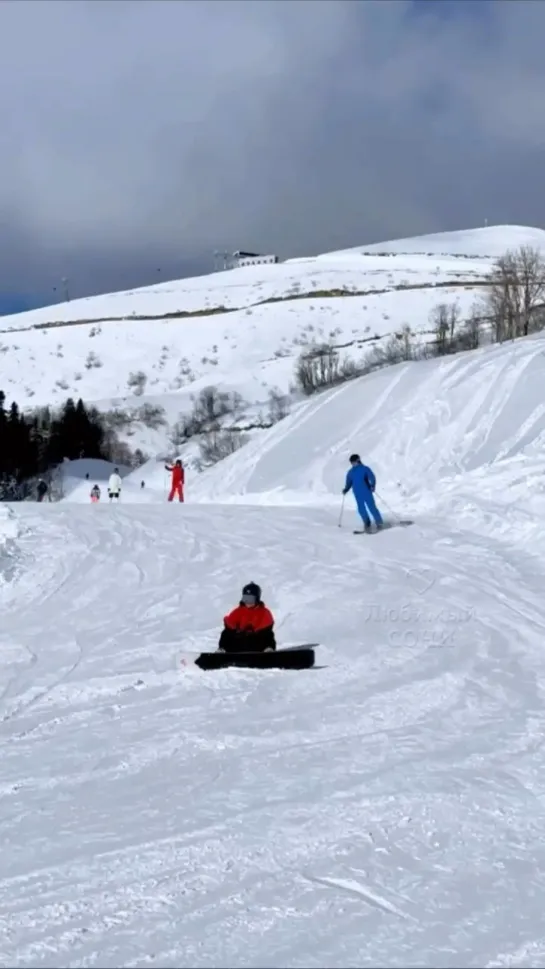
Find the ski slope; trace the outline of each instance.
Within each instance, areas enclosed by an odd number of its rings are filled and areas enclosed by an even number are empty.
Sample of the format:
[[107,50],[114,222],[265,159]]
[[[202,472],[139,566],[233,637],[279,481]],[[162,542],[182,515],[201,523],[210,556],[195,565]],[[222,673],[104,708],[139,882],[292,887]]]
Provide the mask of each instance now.
[[[298,967],[539,967],[545,960],[542,895],[545,888],[544,781],[545,622],[543,336],[508,345],[383,371],[302,404],[284,421],[189,485],[187,505],[166,504],[160,465],[147,467],[146,489],[138,489],[142,469],[124,476],[120,506],[85,504],[80,483],[60,503],[11,505],[3,522],[16,549],[0,585],[0,832],[0,964],[16,967]],[[227,671],[205,674],[176,667],[180,650],[215,648],[223,616],[248,580],[258,580],[276,617],[279,644],[320,640],[317,669],[298,673]],[[380,506],[415,518],[413,527],[362,537],[351,534],[357,520],[350,497],[339,529],[340,493],[350,451],[357,450],[377,471]]]
[[[20,513],[33,532],[20,546],[30,571],[3,601],[1,640],[4,674],[0,736],[0,813],[3,841],[0,887],[0,963],[12,966],[297,966],[508,965],[504,955],[523,951],[522,965],[539,965],[542,957],[543,815],[541,800],[544,659],[542,589],[545,574],[529,557],[436,520],[362,540],[335,528],[325,514],[273,508],[164,508],[74,508],[64,504]],[[306,673],[184,673],[173,668],[177,649],[213,645],[219,620],[247,576],[260,576],[283,640],[321,639],[320,668]]]

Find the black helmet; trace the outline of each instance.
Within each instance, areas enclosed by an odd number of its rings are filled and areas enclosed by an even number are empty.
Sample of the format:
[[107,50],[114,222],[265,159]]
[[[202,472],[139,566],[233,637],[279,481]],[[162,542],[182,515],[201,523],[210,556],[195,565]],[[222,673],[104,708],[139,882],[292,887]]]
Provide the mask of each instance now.
[[242,602],[245,604],[254,604],[261,601],[261,587],[255,583],[251,582],[243,587],[242,592]]
[[349,463],[352,464],[361,462],[361,457],[357,454],[352,454],[349,459]]

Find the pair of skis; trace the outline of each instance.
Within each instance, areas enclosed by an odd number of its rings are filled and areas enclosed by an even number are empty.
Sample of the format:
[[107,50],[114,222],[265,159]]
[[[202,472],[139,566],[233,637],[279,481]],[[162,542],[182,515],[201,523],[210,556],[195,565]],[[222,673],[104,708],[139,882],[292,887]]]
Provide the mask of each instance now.
[[393,522],[386,522],[380,527],[365,529],[354,529],[353,534],[363,535],[364,534],[375,534],[397,527],[407,527],[415,523],[411,520],[400,520]]

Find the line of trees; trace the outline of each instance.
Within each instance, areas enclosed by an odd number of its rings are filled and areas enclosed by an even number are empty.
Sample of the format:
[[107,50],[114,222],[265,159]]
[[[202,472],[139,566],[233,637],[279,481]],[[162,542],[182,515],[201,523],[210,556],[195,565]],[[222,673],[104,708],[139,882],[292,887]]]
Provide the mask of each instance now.
[[523,245],[517,250],[508,252],[497,260],[481,298],[475,301],[468,314],[463,317],[458,303],[439,303],[430,313],[427,340],[415,336],[409,326],[404,326],[382,343],[377,345],[359,360],[355,360],[328,343],[307,348],[300,356],[296,364],[294,389],[307,396],[390,365],[413,360],[427,359],[479,348],[486,343],[499,343],[525,336],[545,328],[545,261],[540,251]]

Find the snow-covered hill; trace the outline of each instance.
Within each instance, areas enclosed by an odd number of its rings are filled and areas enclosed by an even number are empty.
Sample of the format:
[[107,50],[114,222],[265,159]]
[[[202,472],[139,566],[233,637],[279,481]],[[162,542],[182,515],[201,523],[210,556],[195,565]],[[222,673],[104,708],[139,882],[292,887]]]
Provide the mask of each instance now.
[[[540,335],[500,347],[388,369],[313,399],[222,464],[188,482],[186,505],[166,504],[162,466],[153,462],[124,477],[121,506],[91,505],[78,484],[63,503],[10,507],[12,550],[0,584],[0,803],[0,964],[26,969],[39,966],[288,967],[403,966],[538,967],[545,958],[542,900],[545,883],[545,842],[543,837],[545,658],[544,338]],[[228,671],[205,674],[178,668],[178,651],[215,647],[222,619],[247,580],[259,581],[276,618],[277,642],[320,641],[317,669],[302,673]],[[356,518],[350,497],[339,529],[340,489],[350,451],[358,450],[377,470],[379,504],[414,519],[414,526],[362,537],[351,534]],[[67,470],[73,481],[86,470],[83,465]],[[106,475],[109,467],[91,466],[89,473]]]
[[384,253],[395,255],[406,253],[434,256],[440,255],[495,260],[503,255],[507,248],[512,249],[528,246],[545,252],[545,233],[542,229],[523,226],[506,225],[464,230],[443,232],[374,244],[368,246],[339,251],[335,254],[342,257],[353,254],[361,253],[365,254]]
[[[463,316],[480,296],[494,260],[506,250],[524,244],[545,248],[545,232],[539,229],[505,226],[419,237],[270,265],[243,268],[121,293],[92,297],[0,319],[0,358],[3,370],[2,389],[23,407],[62,402],[69,394],[107,409],[116,406],[136,408],[146,402],[164,407],[168,424],[190,409],[190,395],[211,384],[243,394],[250,418],[264,408],[271,387],[287,394],[293,381],[296,359],[304,347],[317,342],[329,342],[356,358],[406,326],[425,337],[431,311],[439,302],[458,303]],[[169,435],[166,425],[153,431],[137,424],[132,430],[131,442],[151,454],[165,449]],[[131,374],[145,374],[143,386],[130,386]]]

